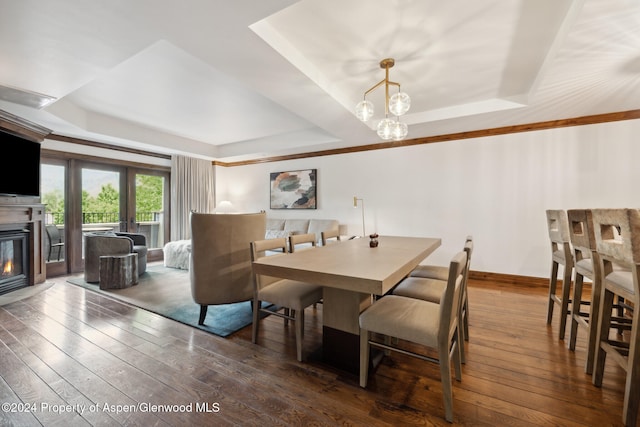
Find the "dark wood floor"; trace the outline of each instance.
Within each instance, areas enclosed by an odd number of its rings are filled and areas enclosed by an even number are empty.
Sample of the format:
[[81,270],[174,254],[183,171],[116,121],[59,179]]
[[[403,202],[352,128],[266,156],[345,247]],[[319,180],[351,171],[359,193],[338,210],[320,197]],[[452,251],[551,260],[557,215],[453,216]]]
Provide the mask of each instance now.
[[[52,287],[35,295],[0,307],[0,401],[7,404],[0,413],[0,425],[261,425],[339,425],[372,426],[445,425],[438,366],[395,353],[385,359],[371,376],[367,390],[359,388],[356,376],[338,372],[312,360],[299,364],[295,358],[294,329],[273,316],[262,321],[263,326],[258,346],[251,343],[251,326],[227,338],[220,338],[73,285],[58,277]],[[546,324],[546,289],[520,285],[470,281],[470,339],[462,380],[454,383],[454,415],[456,424],[496,426],[588,426],[621,425],[624,372],[608,362],[603,388],[595,388],[583,370],[585,358],[584,330],[580,335],[576,352],[572,352],[557,338],[558,318],[550,328]],[[321,343],[322,306],[306,311],[305,352],[309,356]]]

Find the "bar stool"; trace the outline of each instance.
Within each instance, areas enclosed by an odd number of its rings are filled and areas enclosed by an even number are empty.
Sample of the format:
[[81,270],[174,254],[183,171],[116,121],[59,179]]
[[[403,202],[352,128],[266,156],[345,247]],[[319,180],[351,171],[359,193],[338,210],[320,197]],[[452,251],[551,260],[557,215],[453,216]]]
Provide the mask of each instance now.
[[[572,306],[569,350],[575,351],[578,330],[579,326],[585,328],[588,333],[587,355],[585,367],[585,372],[591,375],[593,371],[593,366],[596,348],[598,318],[601,295],[601,279],[600,262],[596,248],[594,225],[591,210],[575,209],[567,211],[571,243],[573,247],[575,275],[574,284],[574,291],[572,301],[580,301],[580,306],[576,309],[575,302]],[[621,317],[623,312],[623,305],[614,303],[614,307],[618,310],[619,316],[611,318],[614,323],[621,334],[624,327],[625,319]],[[591,280],[591,300],[582,300],[582,295],[585,277]],[[589,305],[589,312],[582,311],[582,305]]]
[[[559,339],[563,340],[565,335],[567,317],[569,310],[571,281],[574,265],[571,250],[567,213],[563,210],[546,210],[548,231],[551,244],[552,254],[551,272],[550,276],[547,319],[547,324],[551,324],[555,304],[560,305],[560,318]],[[561,294],[557,296],[557,278],[560,264],[564,268]]]
[[[597,342],[593,380],[594,385],[601,388],[606,359],[608,355],[626,371],[626,379],[622,418],[625,426],[636,426],[640,401],[640,349],[638,345],[640,341],[638,327],[639,317],[638,313],[640,272],[640,210],[632,209],[597,209],[592,211],[598,256],[599,256],[602,279],[602,288],[597,330]],[[612,312],[614,308],[614,299],[617,294],[633,304],[630,334],[612,336]]]
[[[585,369],[586,374],[592,374],[596,343],[597,324],[601,287],[600,263],[596,249],[595,236],[591,210],[573,209],[567,211],[571,244],[573,249],[575,275],[570,334],[569,349],[575,351],[578,330],[579,326],[585,328],[588,333],[587,355]],[[582,294],[585,277],[591,280],[591,301],[582,301]],[[583,303],[589,305],[589,312],[583,312],[581,309]],[[580,305],[575,304],[579,301]]]

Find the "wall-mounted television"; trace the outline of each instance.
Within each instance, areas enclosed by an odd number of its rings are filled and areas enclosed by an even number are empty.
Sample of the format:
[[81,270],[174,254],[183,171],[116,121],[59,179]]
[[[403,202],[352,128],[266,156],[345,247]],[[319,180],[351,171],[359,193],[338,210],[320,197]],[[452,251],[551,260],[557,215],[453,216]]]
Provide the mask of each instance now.
[[40,143],[6,132],[0,130],[0,196],[23,196],[40,197]]

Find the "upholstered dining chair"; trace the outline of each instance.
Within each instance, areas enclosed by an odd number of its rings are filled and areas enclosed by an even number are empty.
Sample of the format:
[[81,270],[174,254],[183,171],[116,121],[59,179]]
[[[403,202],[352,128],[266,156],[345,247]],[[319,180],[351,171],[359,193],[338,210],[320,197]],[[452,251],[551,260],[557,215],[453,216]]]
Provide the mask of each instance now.
[[[374,346],[390,351],[395,351],[439,364],[443,393],[446,420],[453,423],[453,397],[450,364],[453,360],[456,380],[461,381],[460,337],[458,316],[464,272],[467,256],[465,252],[458,252],[451,261],[447,283],[439,304],[419,299],[392,295],[383,296],[360,314],[359,320],[360,330],[360,384],[363,388],[367,386],[370,351],[370,347]],[[404,341],[414,343],[437,351],[438,358],[429,357],[403,346]],[[398,345],[392,345],[387,337],[398,338]],[[380,341],[379,336],[383,336],[383,342]]]
[[[560,307],[560,316],[559,339],[563,340],[565,336],[567,318],[569,311],[571,284],[574,266],[573,256],[571,247],[567,214],[565,210],[546,210],[547,223],[548,233],[551,245],[551,268],[548,297],[547,324],[551,324],[552,321],[554,308],[557,303]],[[560,266],[563,266],[563,275],[561,293],[557,295],[558,274]]]
[[[449,267],[442,265],[430,265],[420,264],[410,272],[409,276],[414,277],[420,277],[432,279],[445,280],[445,282],[448,278]],[[465,238],[465,242],[473,241],[473,237],[469,235]]]
[[339,229],[334,229],[330,230],[326,230],[321,232],[321,240],[322,246],[326,246],[328,244],[338,242],[341,240]]
[[[259,328],[259,313],[264,312],[281,317],[286,321],[290,320],[294,322],[295,328],[297,360],[301,362],[303,357],[304,314],[305,308],[319,301],[323,295],[323,290],[321,286],[287,279],[283,279],[262,275],[254,274],[253,324],[252,335],[252,342],[257,343]],[[287,243],[285,238],[270,239],[254,241],[250,243],[252,261],[256,261],[265,255],[265,251],[280,251],[285,252],[269,256],[290,256],[286,250]],[[270,302],[284,311],[270,311],[262,308],[262,302]]]
[[[444,290],[447,286],[448,274],[449,268],[442,266],[430,266],[423,265],[420,273],[423,276],[417,276],[411,275],[403,280],[392,290],[391,294],[401,296],[416,298],[436,303],[440,303]],[[460,349],[462,363],[466,363],[466,355],[464,345],[464,341],[468,341],[468,298],[467,287],[471,258],[473,251],[473,239],[469,235],[465,242],[464,251],[467,255],[466,262],[463,273],[463,281],[459,308],[458,313],[461,340]],[[431,278],[426,275],[431,267],[433,272],[433,277]]]
[[[314,233],[307,233],[305,234],[296,234],[288,236],[288,244],[290,253],[293,253],[297,250],[304,250],[308,249],[315,248],[317,244],[317,235]],[[316,308],[318,303],[323,303],[322,299],[314,303],[312,307]],[[289,313],[285,309],[285,314]]]
[[[608,356],[626,371],[626,379],[624,395],[622,420],[625,426],[636,426],[640,404],[640,342],[638,305],[640,301],[640,209],[596,209],[592,210],[597,250],[599,256],[602,279],[602,288],[597,330],[597,342],[593,380],[594,385],[601,388],[604,374],[605,362]],[[617,334],[612,331],[613,325],[611,321],[615,296],[621,296],[635,308],[631,311],[631,333]]]
[[315,233],[308,233],[304,234],[293,234],[288,237],[289,251],[292,253],[298,250],[304,249],[315,248],[317,243],[316,240],[317,237]]
[[[447,280],[448,271],[448,267],[436,265],[419,265],[408,275],[411,277],[420,277],[430,279]],[[464,318],[463,329],[460,331],[464,333],[464,338],[467,342],[469,338],[468,331],[468,310],[467,281],[468,277],[465,277],[465,284],[464,293],[462,298],[463,312],[463,320]],[[472,245],[468,248],[467,247],[467,242],[473,242],[473,236],[467,235],[465,242],[465,249],[468,249],[467,253],[468,256],[467,261],[467,269],[469,268],[471,260]],[[466,274],[468,275],[468,269]]]

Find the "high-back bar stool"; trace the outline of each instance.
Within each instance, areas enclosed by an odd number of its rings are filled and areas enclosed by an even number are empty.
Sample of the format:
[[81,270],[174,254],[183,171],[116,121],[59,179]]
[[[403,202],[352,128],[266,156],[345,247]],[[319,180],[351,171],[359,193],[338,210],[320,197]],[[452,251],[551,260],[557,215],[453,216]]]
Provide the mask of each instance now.
[[[600,262],[596,250],[595,235],[591,210],[585,209],[573,209],[567,211],[567,215],[571,242],[573,249],[575,275],[573,296],[572,300],[571,323],[569,349],[575,351],[578,330],[579,326],[585,328],[588,333],[587,355],[585,369],[586,374],[592,374],[596,343],[597,323],[601,286]],[[591,281],[591,301],[582,301],[582,294],[585,277]],[[582,310],[582,303],[590,305],[588,312]]]
[[[597,252],[599,257],[602,277],[602,288],[597,330],[597,346],[593,378],[594,386],[602,386],[605,363],[607,357],[611,358],[626,371],[626,378],[622,418],[625,426],[636,426],[640,401],[640,356],[638,323],[640,318],[638,312],[640,272],[640,209],[596,209],[592,211],[595,231]],[[616,334],[611,320],[615,296],[620,296],[633,305],[630,333]]]
[[[574,351],[577,339],[578,327],[584,327],[588,333],[587,354],[585,372],[592,375],[596,348],[598,318],[601,295],[601,279],[600,262],[596,248],[595,233],[591,210],[585,209],[574,209],[567,211],[571,243],[573,248],[575,276],[574,281],[574,289],[572,301],[580,301],[580,306],[572,303],[570,336],[569,349]],[[616,317],[612,316],[612,321],[620,332],[625,328],[624,323],[629,323],[623,316],[624,305],[619,304],[613,304],[618,313]],[[583,300],[584,277],[591,279],[591,300]],[[589,305],[589,311],[582,310],[582,305]]]
[[[552,258],[549,288],[547,319],[547,324],[551,324],[555,304],[560,305],[560,318],[559,339],[564,339],[566,327],[567,317],[569,311],[571,282],[573,270],[573,256],[571,252],[569,229],[566,211],[562,210],[546,210],[547,223],[552,252]],[[557,296],[557,284],[559,268],[561,264],[563,267],[563,277],[561,293]]]

